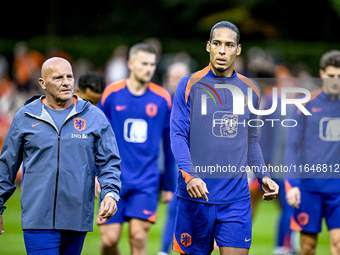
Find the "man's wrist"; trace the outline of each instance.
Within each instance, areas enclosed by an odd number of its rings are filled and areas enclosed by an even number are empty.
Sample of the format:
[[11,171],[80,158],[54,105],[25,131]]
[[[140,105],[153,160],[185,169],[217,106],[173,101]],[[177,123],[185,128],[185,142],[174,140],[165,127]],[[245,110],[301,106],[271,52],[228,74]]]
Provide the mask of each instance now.
[[109,192],[105,195],[104,199],[106,197],[112,197],[116,202],[117,204],[118,201],[116,197],[115,197],[113,192]]

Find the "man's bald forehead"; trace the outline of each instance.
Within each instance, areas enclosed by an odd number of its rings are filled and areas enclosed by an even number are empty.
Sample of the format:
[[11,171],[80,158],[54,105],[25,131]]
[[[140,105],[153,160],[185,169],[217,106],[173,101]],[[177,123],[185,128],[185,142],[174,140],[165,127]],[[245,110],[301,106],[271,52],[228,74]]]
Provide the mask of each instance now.
[[46,76],[48,72],[52,70],[54,66],[61,64],[68,65],[72,68],[71,65],[66,59],[58,57],[54,57],[47,59],[42,65],[41,72],[41,76],[44,77]]

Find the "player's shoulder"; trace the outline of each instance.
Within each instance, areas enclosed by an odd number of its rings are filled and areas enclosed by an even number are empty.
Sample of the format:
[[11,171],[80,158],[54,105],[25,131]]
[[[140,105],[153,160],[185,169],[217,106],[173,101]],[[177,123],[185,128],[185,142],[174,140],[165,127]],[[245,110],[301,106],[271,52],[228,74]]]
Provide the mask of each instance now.
[[[317,103],[318,100],[317,100],[320,96],[322,94],[323,90],[322,88],[315,90],[311,92],[311,96],[310,100],[305,104],[308,105],[312,105],[316,103]],[[303,97],[305,96],[300,96]]]
[[[312,111],[312,112],[317,111],[319,111],[319,108],[322,104],[323,103],[319,100],[318,100],[323,91],[323,89],[321,88],[316,90],[315,90],[311,92],[311,98],[306,102],[301,104],[306,108],[306,109]],[[301,110],[295,106],[295,111],[298,116],[302,115],[301,114]],[[301,99],[305,97],[307,95],[301,95],[299,98]],[[315,108],[316,107],[318,108]],[[313,109],[314,108],[316,109]]]
[[200,79],[204,78],[209,72],[211,70],[210,65],[198,71],[192,73],[186,76],[185,76],[179,81],[178,88],[179,91],[185,92],[185,93],[187,97],[189,93],[192,86],[197,83]]
[[247,85],[252,88],[255,93],[259,96],[260,96],[261,92],[259,85],[253,80],[251,78],[247,77],[246,76],[239,73],[235,73],[237,78]]
[[163,87],[152,82],[149,82],[148,87],[148,89],[152,92],[157,96],[158,96],[162,98],[166,101],[169,108],[171,108],[172,101],[170,93],[164,88]]
[[101,101],[101,103],[103,106],[106,100],[110,95],[119,91],[125,88],[126,86],[126,79],[124,79],[112,83],[107,86],[106,87],[103,93]]
[[187,75],[181,78],[178,84],[176,89],[179,90],[184,90],[184,92],[186,88],[190,82],[189,82],[191,77],[192,77],[194,73]]

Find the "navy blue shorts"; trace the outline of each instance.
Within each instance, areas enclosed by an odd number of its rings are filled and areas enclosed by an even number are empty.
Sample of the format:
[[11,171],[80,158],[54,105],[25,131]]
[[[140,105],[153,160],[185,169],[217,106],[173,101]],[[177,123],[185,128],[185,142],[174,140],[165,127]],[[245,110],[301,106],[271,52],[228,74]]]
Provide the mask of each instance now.
[[121,200],[117,204],[118,209],[114,216],[107,221],[106,224],[115,223],[122,223],[128,221],[132,218],[148,221],[152,223],[156,223],[157,210],[159,191],[158,186],[151,186],[141,189],[139,187],[131,188],[122,188],[121,196]]
[[24,230],[24,238],[26,249],[28,255],[74,255],[81,254],[81,252],[86,234],[88,232],[82,232],[63,230]]
[[218,246],[223,247],[250,248],[252,235],[252,225],[251,214],[250,199],[228,204],[209,204],[182,199],[178,198],[173,245],[173,250],[180,253],[200,255],[212,254],[214,238]]
[[294,230],[307,232],[314,233],[321,233],[322,220],[324,217],[329,230],[336,228],[340,228],[340,193],[326,193],[310,192],[301,190],[301,201],[299,209],[294,209],[294,215],[291,221],[291,229]]

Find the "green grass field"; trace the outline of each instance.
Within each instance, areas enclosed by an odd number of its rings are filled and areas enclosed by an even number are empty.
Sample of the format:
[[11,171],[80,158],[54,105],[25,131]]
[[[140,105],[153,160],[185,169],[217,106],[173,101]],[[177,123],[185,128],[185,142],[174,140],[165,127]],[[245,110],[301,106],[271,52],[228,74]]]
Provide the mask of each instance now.
[[[250,255],[269,255],[272,253],[275,236],[275,229],[278,209],[276,203],[274,202],[261,201],[258,207],[258,214],[257,214],[253,224],[253,237],[252,246],[250,250]],[[24,244],[20,220],[20,190],[17,190],[6,204],[7,208],[3,214],[4,226],[6,233],[0,236],[0,255],[17,255],[26,254]],[[148,255],[156,255],[159,250],[161,243],[161,237],[162,229],[165,217],[166,217],[165,212],[166,207],[164,205],[160,205],[157,222],[151,229],[148,245]],[[99,253],[98,247],[100,238],[99,235],[98,228],[95,224],[94,228],[94,232],[88,234],[86,238],[82,254],[87,255],[98,255]],[[323,230],[319,237],[317,255],[326,255],[330,254],[328,233],[325,224]],[[129,255],[130,253],[127,236],[127,226],[125,226],[120,246],[123,255]],[[214,251],[214,255],[219,254]],[[174,252],[171,254],[178,254]]]

